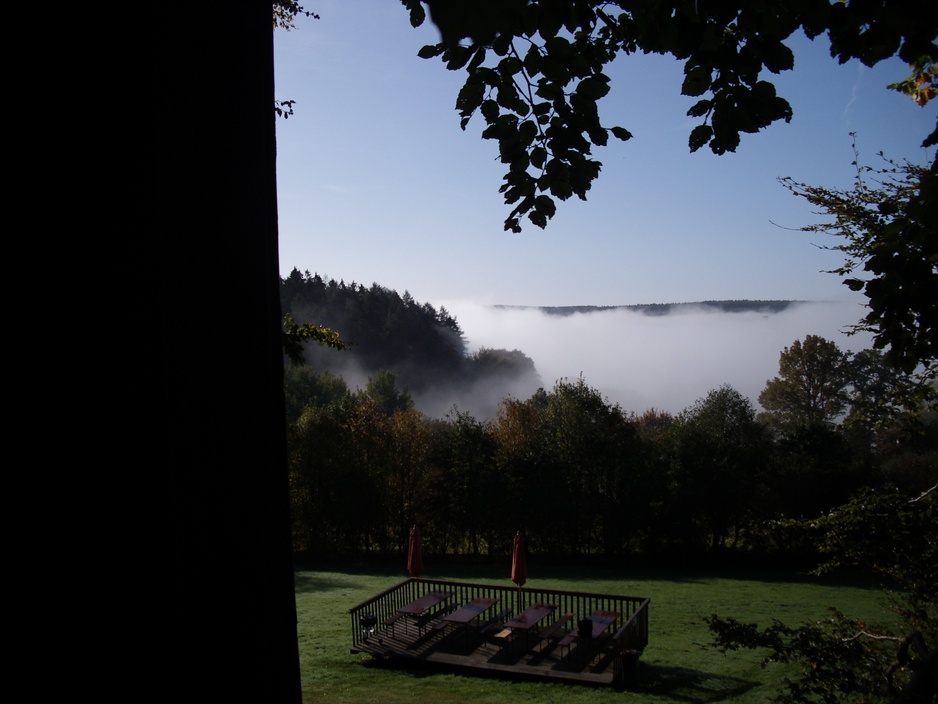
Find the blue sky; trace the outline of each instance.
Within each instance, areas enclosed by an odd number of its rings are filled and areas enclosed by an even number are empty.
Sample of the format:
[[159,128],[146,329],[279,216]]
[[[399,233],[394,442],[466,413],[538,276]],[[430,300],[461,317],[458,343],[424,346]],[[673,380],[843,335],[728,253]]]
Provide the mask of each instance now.
[[322,19],[299,19],[297,30],[275,32],[277,98],[296,100],[295,115],[278,123],[278,175],[282,274],[295,267],[369,285],[374,281],[432,303],[454,299],[485,303],[540,305],[600,305],[728,299],[842,300],[850,295],[834,276],[820,272],[839,264],[839,258],[812,245],[823,240],[786,229],[814,222],[810,208],[777,183],[779,175],[826,186],[850,186],[853,130],[864,161],[876,163],[876,152],[921,162],[928,155],[918,146],[935,122],[935,105],[922,108],[883,86],[904,76],[900,61],[869,69],[856,62],[841,66],[829,57],[825,40],[795,40],[796,70],[771,78],[793,107],[794,120],[744,137],[736,154],[689,153],[686,139],[694,122],[684,114],[694,100],[680,95],[681,65],[665,56],[623,56],[610,70],[613,91],[600,102],[604,124],[626,126],[635,138],[595,150],[604,170],[585,201],[567,200],[544,231],[528,224],[520,235],[503,232],[502,223],[509,211],[498,192],[503,171],[494,144],[480,140],[481,120],[462,131],[453,105],[464,74],[445,70],[441,62],[416,58],[418,48],[437,39],[433,25],[411,29],[405,9],[395,0],[319,1],[314,5]]

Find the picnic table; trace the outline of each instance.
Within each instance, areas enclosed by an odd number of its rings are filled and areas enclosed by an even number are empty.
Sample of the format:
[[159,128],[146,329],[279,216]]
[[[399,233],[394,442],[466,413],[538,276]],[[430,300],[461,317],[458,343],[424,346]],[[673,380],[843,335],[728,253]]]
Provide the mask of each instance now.
[[[620,613],[616,611],[597,611],[591,614],[589,620],[593,623],[588,638],[590,644],[594,643],[620,617]],[[578,629],[572,631],[559,641],[558,645],[562,649],[566,647],[570,647],[574,642],[583,637]]]
[[453,592],[443,591],[436,591],[427,593],[410,603],[398,609],[396,613],[403,615],[419,616],[425,613],[435,606],[450,598]]
[[499,598],[481,597],[473,599],[461,607],[446,615],[433,626],[433,630],[442,630],[451,625],[456,625],[467,626],[474,620],[493,606]]
[[385,622],[385,626],[391,626],[393,631],[394,626],[399,619],[403,617],[409,617],[415,619],[419,628],[423,628],[426,624],[427,620],[433,616],[432,609],[452,596],[452,592],[446,591],[434,591],[426,594],[400,608],[390,617]]
[[534,603],[522,612],[504,624],[503,630],[494,636],[498,639],[507,639],[515,633],[520,633],[525,635],[525,642],[527,642],[527,634],[540,622],[549,615],[557,608],[557,604]]
[[593,624],[591,638],[595,639],[599,638],[607,628],[617,620],[620,616],[619,612],[613,611],[598,611],[591,614],[590,619]]
[[527,631],[534,626],[556,609],[557,605],[553,604],[535,603],[530,606],[512,619],[504,624],[505,629]]

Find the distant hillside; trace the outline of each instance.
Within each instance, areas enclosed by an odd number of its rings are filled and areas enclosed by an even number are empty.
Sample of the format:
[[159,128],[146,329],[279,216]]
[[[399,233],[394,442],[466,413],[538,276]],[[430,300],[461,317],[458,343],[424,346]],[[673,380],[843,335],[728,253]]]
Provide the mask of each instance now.
[[442,307],[437,309],[428,303],[419,303],[406,290],[403,295],[374,283],[369,288],[354,282],[337,281],[294,269],[288,277],[281,280],[281,306],[296,322],[323,325],[339,332],[342,340],[351,344],[351,348],[343,351],[308,345],[303,356],[314,369],[340,375],[352,389],[365,386],[366,379],[382,369],[394,372],[400,387],[410,392],[418,410],[433,416],[443,416],[455,404],[481,418],[494,416],[498,403],[508,395],[525,398],[543,385],[532,360],[521,351],[483,348],[469,355],[459,322]]
[[750,312],[779,313],[791,306],[803,302],[790,300],[725,300],[721,301],[706,301],[696,302],[643,304],[610,306],[527,306],[497,305],[493,307],[500,309],[538,310],[550,315],[565,316],[576,314],[622,310],[640,313],[651,316],[665,315],[683,310],[712,309],[719,312],[736,313]]

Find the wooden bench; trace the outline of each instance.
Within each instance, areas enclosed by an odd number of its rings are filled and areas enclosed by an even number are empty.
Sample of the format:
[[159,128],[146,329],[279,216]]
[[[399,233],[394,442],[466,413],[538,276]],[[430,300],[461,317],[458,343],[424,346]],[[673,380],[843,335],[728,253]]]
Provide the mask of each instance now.
[[595,657],[596,648],[599,643],[599,639],[593,632],[588,630],[585,635],[580,633],[580,626],[578,626],[566,634],[558,643],[562,654],[565,647],[569,650],[577,642],[582,639],[586,641],[584,649],[589,651],[589,658]]
[[422,634],[428,624],[436,619],[453,612],[458,608],[458,604],[450,604],[435,610],[431,610],[416,617],[415,620],[418,629]]
[[567,623],[572,620],[574,615],[571,611],[557,618],[553,623],[539,632],[539,640],[543,642],[541,646],[541,653],[549,642],[550,638]]
[[437,618],[452,612],[458,608],[456,604],[451,604],[436,610],[431,610],[417,616],[410,614],[399,612],[394,613],[384,621],[384,625],[391,628],[393,634],[395,625],[399,620],[405,616],[412,618],[420,631],[424,630],[427,624]]
[[563,650],[564,648],[568,648],[572,646],[577,640],[579,636],[578,631],[574,630],[569,632],[558,642],[558,646]]
[[478,631],[481,636],[496,626],[499,625],[508,618],[513,615],[513,609],[507,608],[497,614],[482,625],[480,626]]
[[[513,615],[513,609],[509,608],[508,607],[494,616],[479,627],[477,632],[480,637],[484,640],[486,633],[497,627],[501,627],[502,624]],[[499,633],[495,634],[495,637],[505,637]],[[510,634],[512,632],[508,629],[504,629]]]
[[[438,617],[442,618],[444,616],[451,614],[459,608],[459,604],[451,604],[442,608],[435,613],[424,615],[428,620],[432,620]],[[443,629],[451,622],[441,620],[433,625],[432,629],[434,631]]]

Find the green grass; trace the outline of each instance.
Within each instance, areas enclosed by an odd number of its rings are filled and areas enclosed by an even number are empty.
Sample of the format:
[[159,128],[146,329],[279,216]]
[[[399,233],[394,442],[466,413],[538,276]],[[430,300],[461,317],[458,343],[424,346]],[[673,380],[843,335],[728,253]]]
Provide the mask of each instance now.
[[[518,681],[448,673],[440,670],[375,664],[368,655],[350,655],[351,625],[348,609],[407,578],[403,564],[378,562],[298,567],[296,571],[298,626],[304,702],[455,703],[459,702],[524,703],[676,702],[683,703],[730,701],[745,703],[764,702],[786,674],[778,665],[761,669],[757,652],[722,654],[699,646],[710,641],[703,617],[714,613],[767,625],[774,618],[793,624],[825,618],[828,605],[873,622],[892,620],[882,593],[870,579],[822,579],[793,573],[739,570],[723,575],[690,572],[638,570],[529,563],[529,586],[651,597],[649,644],[641,660],[639,688],[631,691],[542,682]],[[428,566],[427,577],[509,585],[509,565],[454,563]]]

